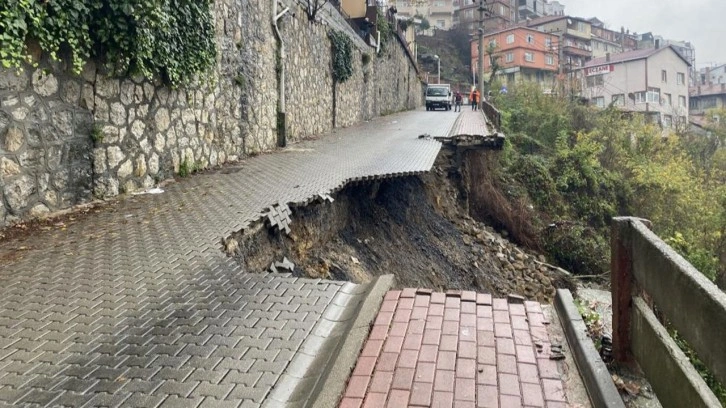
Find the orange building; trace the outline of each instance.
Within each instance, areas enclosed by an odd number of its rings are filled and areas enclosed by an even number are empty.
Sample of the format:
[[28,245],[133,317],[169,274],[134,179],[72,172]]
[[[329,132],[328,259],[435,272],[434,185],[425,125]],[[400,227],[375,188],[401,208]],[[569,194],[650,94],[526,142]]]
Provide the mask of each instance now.
[[[551,88],[559,65],[557,53],[558,39],[556,35],[542,32],[534,29],[520,26],[485,34],[484,39],[485,53],[489,48],[493,49],[492,57],[497,58],[500,67],[496,75],[502,76],[504,81],[511,84],[521,80],[528,81],[536,81],[546,88]],[[478,67],[478,39],[471,41],[471,53],[472,67]],[[484,69],[485,75],[491,72],[491,62],[488,54],[484,54]]]

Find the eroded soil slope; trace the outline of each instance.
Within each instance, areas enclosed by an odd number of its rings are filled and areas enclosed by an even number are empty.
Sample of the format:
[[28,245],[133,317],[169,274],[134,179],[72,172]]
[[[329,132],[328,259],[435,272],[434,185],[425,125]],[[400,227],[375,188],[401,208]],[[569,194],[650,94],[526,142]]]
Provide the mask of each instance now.
[[239,243],[235,255],[248,271],[266,271],[271,264],[286,257],[296,265],[294,273],[305,276],[365,282],[380,274],[395,274],[399,286],[425,287],[439,290],[454,289],[470,289],[500,295],[517,294],[541,301],[551,301],[556,287],[571,286],[566,275],[543,262],[543,257],[523,251],[498,234],[491,228],[472,219],[468,214],[467,193],[461,186],[458,170],[450,164],[449,158],[443,154],[430,174],[348,186],[335,195],[334,203],[321,203],[295,209],[289,237],[261,225],[257,229],[233,237]]

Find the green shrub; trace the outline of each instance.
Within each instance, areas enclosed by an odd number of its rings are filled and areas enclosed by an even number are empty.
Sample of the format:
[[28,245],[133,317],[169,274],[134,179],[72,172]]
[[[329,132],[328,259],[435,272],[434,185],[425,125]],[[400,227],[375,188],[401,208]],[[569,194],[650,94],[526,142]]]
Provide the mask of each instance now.
[[87,59],[94,57],[103,61],[112,75],[122,76],[139,74],[151,79],[160,79],[169,85],[176,86],[192,82],[198,75],[207,73],[216,62],[216,48],[214,38],[214,23],[210,0],[33,0],[11,0],[0,3],[0,61],[4,67],[21,68],[24,61],[28,61],[25,48],[26,40],[37,39],[41,48],[55,60],[63,60],[71,64],[75,72],[80,73]]
[[332,70],[333,78],[337,83],[342,83],[348,80],[353,74],[353,44],[348,35],[340,31],[335,30],[331,30],[327,33],[331,41],[332,53]]

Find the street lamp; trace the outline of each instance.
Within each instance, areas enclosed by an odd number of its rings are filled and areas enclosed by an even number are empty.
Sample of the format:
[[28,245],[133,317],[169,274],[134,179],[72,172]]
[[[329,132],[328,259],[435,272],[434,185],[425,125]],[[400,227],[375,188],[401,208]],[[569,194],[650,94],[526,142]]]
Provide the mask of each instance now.
[[440,58],[438,55],[434,55],[434,57],[437,61],[437,84],[440,84],[441,77],[440,70]]

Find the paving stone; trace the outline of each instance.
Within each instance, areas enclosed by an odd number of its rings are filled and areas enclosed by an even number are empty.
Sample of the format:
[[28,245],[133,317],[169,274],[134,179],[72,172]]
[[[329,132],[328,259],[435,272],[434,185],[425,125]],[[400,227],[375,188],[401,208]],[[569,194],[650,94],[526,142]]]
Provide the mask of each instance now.
[[[378,315],[387,314],[373,329],[355,368],[345,395],[350,397],[346,403],[356,407],[369,401],[371,406],[382,406],[382,397],[387,396],[387,406],[468,407],[542,407],[565,402],[564,388],[556,364],[548,359],[535,357],[533,344],[511,336],[497,336],[491,321],[495,320],[502,325],[500,331],[505,334],[511,333],[514,325],[522,328],[514,331],[527,333],[534,328],[515,318],[530,310],[537,310],[534,304],[508,305],[506,299],[493,299],[489,296],[468,292],[426,293],[405,289],[400,292],[390,291],[384,298],[384,306]],[[426,317],[427,324],[421,333],[417,330],[410,330],[415,321],[410,314],[407,319],[389,318],[402,309],[409,311],[418,307],[427,308]],[[445,321],[448,310],[460,311]],[[490,316],[467,321],[467,316]],[[390,346],[381,348],[384,338]],[[468,326],[462,326],[464,320]]]

